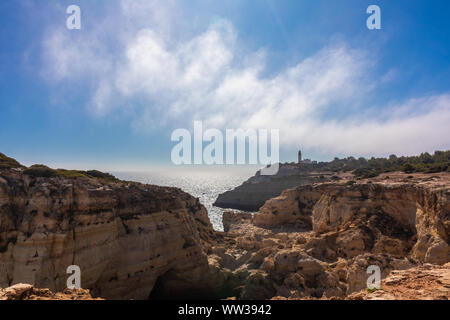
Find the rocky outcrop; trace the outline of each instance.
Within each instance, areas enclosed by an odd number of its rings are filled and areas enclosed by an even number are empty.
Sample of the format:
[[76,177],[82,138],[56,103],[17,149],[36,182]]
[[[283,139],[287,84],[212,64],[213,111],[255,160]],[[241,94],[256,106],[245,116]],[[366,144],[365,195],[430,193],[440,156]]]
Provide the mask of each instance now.
[[388,179],[382,176],[375,179],[336,183],[326,183],[304,186],[283,192],[281,196],[269,200],[256,214],[226,212],[223,217],[226,231],[225,240],[215,246],[209,258],[231,273],[230,278],[239,283],[240,288],[238,298],[265,298],[282,297],[291,299],[310,298],[343,298],[366,287],[368,267],[374,265],[380,267],[382,277],[387,277],[392,270],[405,270],[426,263],[441,265],[450,261],[449,253],[450,191],[450,175],[444,173],[437,177],[418,175],[412,178],[399,174]]
[[293,191],[288,191],[284,192],[279,196],[269,200],[263,205],[255,216],[253,222],[256,226],[268,228],[290,224],[291,226],[302,227],[309,231],[312,227],[312,209],[322,195],[322,191],[312,187],[312,185],[301,187],[301,191],[297,192]]
[[93,298],[88,290],[82,289],[66,289],[62,292],[54,293],[48,289],[38,289],[28,284],[17,284],[13,286],[5,289],[0,289],[0,301],[5,300],[103,300],[100,298]]
[[426,264],[422,266],[411,268],[407,270],[399,270],[393,271],[382,281],[380,290],[364,290],[360,292],[354,293],[347,297],[348,300],[450,300],[450,262],[442,266],[436,265]]
[[302,187],[284,192],[281,196],[267,202],[255,216],[253,224],[263,227],[272,227],[276,224],[301,224],[306,227],[310,224],[313,231],[318,234],[337,233],[336,244],[344,257],[352,257],[362,252],[387,253],[399,256],[403,256],[409,253],[411,257],[424,262],[441,264],[449,261],[450,223],[450,189],[446,183],[388,183],[359,183],[351,185],[331,183]]
[[45,178],[26,175],[21,169],[0,169],[0,287],[4,288],[19,283],[28,283],[40,288],[48,288],[54,292],[66,289],[67,267],[75,264],[81,268],[81,283],[83,288],[90,289],[93,295],[111,299],[141,299],[166,297],[170,293],[170,297],[184,296],[187,289],[191,298],[203,295],[213,296],[204,275],[208,272],[208,240],[215,235],[205,209],[197,199],[178,189],[153,186],[130,182],[114,181],[84,177],[57,177]]
[[270,176],[262,176],[259,172],[241,185],[232,190],[226,192],[219,195],[213,206],[217,207],[251,211],[257,211],[266,201],[279,195],[285,190],[305,185],[310,185],[317,182],[323,182],[331,180],[332,173],[318,173],[306,172],[297,165],[281,164],[277,174]]

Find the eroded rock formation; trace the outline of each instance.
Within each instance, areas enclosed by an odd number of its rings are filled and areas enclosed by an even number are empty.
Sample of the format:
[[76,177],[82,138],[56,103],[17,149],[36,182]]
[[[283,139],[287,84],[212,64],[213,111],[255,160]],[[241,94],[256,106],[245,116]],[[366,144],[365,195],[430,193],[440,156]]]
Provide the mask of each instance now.
[[4,288],[19,283],[27,283],[39,288],[48,288],[53,291],[63,291],[66,287],[66,268],[71,265],[78,265],[81,269],[82,288],[90,289],[94,296],[117,299],[147,299],[154,289],[153,298],[182,295],[188,290],[191,297],[201,296],[209,289],[204,274],[208,271],[207,242],[214,234],[205,209],[197,199],[178,189],[153,186],[130,182],[112,181],[82,177],[69,178],[61,177],[43,178],[24,175],[22,169],[0,169],[0,287]]
[[368,265],[378,265],[384,278],[393,270],[407,269],[425,263],[440,265],[449,262],[450,208],[450,175],[442,174],[438,177],[419,175],[412,179],[398,173],[398,177],[380,177],[376,179],[337,183],[326,183],[304,186],[283,192],[281,196],[269,200],[256,214],[228,212],[224,213],[225,241],[214,248],[209,258],[225,269],[229,269],[235,280],[242,279],[239,297],[268,299],[276,296],[294,299],[307,297],[326,298],[335,297],[342,298],[365,287],[368,276],[366,272]]
[[331,180],[332,173],[313,173],[302,170],[297,165],[281,164],[279,171],[276,175],[263,176],[258,173],[236,188],[219,195],[214,205],[222,208],[226,208],[250,211],[256,211],[268,200],[280,195],[284,190],[294,188],[298,186],[309,185],[318,182],[323,182]]
[[[178,189],[121,181],[93,172],[97,178],[78,172],[54,172],[42,167],[36,167],[31,172],[43,171],[53,175],[47,178],[26,174],[25,167],[9,162],[7,166],[0,166],[0,287],[9,288],[0,291],[0,297],[8,299],[26,299],[40,296],[51,299],[62,298],[73,299],[93,296],[109,299],[214,298],[269,299],[274,297],[292,299],[317,298],[344,298],[366,287],[368,265],[378,265],[384,278],[394,270],[408,270],[429,263],[435,266],[449,263],[450,211],[450,174],[442,173],[437,176],[417,174],[412,178],[402,174],[392,174],[368,180],[316,183],[285,191],[279,196],[268,200],[256,214],[228,211],[223,216],[225,232],[214,232],[205,209],[197,199]],[[66,268],[77,264],[81,269],[81,284],[88,292],[66,293]],[[445,291],[439,297],[450,297]]]

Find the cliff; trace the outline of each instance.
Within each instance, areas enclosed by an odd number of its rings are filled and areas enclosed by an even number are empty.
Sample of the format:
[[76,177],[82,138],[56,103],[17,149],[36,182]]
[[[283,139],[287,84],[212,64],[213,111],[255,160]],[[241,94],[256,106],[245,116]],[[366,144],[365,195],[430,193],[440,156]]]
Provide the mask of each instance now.
[[328,172],[319,173],[315,172],[310,172],[303,170],[297,165],[281,164],[277,174],[270,176],[262,176],[259,172],[239,186],[232,190],[226,192],[219,195],[214,204],[217,207],[251,211],[257,211],[266,201],[279,195],[285,190],[304,185],[308,185],[319,182],[331,181],[332,174]]
[[240,279],[241,288],[238,294],[239,298],[252,298],[269,299],[277,296],[292,299],[312,297],[319,298],[343,298],[366,287],[367,266],[378,265],[384,278],[393,270],[404,270],[427,263],[442,265],[450,261],[449,251],[450,223],[450,174],[443,173],[438,176],[416,175],[412,178],[402,174],[393,174],[373,179],[361,180],[357,182],[327,183],[304,186],[284,191],[281,196],[268,200],[258,213],[252,214],[229,211],[224,214],[225,244],[219,244],[212,249],[213,254],[209,258],[225,269],[229,269],[236,279]]
[[147,299],[150,295],[154,298],[185,296],[188,289],[190,298],[205,295],[212,296],[204,275],[208,271],[207,242],[214,234],[205,209],[196,198],[176,188],[167,188],[109,179],[95,178],[83,175],[53,175],[49,178],[26,174],[23,167],[13,166],[0,168],[0,289],[19,283],[27,283],[39,288],[48,288],[53,291],[65,290],[67,277],[66,270],[69,265],[78,265],[81,269],[81,283],[83,288],[91,289],[92,295],[110,299]]
[[[367,267],[373,265],[380,267],[383,279],[397,272],[400,290],[408,279],[413,279],[415,287],[421,285],[420,274],[423,270],[441,270],[442,276],[424,275],[428,287],[440,288],[439,298],[450,296],[436,281],[445,281],[449,262],[450,220],[450,173],[436,175],[388,173],[375,178],[352,181],[347,177],[340,181],[309,184],[286,190],[280,195],[267,201],[256,214],[228,211],[223,214],[224,232],[214,232],[205,209],[196,198],[176,188],[161,187],[117,180],[110,175],[95,171],[77,171],[55,170],[40,165],[27,168],[0,154],[0,289],[0,299],[89,299],[93,296],[109,299],[182,299],[235,297],[241,299],[308,299],[312,298],[367,299],[360,291],[366,287]],[[81,270],[81,286],[89,291],[66,291],[66,268],[77,264]],[[395,296],[395,287],[386,297]],[[384,280],[385,288],[394,282]]]

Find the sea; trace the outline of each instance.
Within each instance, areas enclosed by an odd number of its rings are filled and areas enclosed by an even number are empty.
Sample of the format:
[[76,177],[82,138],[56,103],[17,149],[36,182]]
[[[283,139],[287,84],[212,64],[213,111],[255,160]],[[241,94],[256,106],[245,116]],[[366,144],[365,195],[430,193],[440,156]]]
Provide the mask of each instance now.
[[222,214],[226,210],[212,205],[219,194],[232,189],[238,186],[255,174],[259,168],[254,166],[207,166],[197,167],[193,166],[185,167],[177,167],[157,167],[140,171],[128,171],[110,172],[118,178],[124,180],[156,185],[163,186],[175,187],[179,188],[195,197],[199,198],[201,203],[206,207],[211,222],[215,230],[223,231]]

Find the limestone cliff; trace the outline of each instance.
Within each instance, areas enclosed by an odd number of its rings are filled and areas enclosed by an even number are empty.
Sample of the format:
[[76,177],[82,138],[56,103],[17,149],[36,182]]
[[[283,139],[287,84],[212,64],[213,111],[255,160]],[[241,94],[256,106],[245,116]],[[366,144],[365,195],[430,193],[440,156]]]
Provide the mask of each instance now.
[[327,183],[304,186],[283,192],[281,196],[270,200],[255,214],[231,212],[224,213],[225,241],[212,249],[210,260],[229,270],[240,283],[239,297],[268,299],[277,296],[288,298],[326,298],[335,297],[342,298],[365,287],[368,276],[366,272],[369,265],[378,265],[384,278],[393,270],[406,269],[426,263],[441,265],[450,261],[449,251],[450,221],[450,174],[443,173],[438,176],[416,175],[412,178],[401,174],[391,174],[390,178],[385,175],[375,179],[334,183]]
[[[178,189],[121,181],[100,172],[71,172],[39,166],[26,168],[8,158],[0,161],[0,289],[0,299],[64,298],[68,299],[98,297],[109,299],[214,298],[268,299],[276,297],[289,299],[320,298],[344,298],[366,287],[367,266],[378,265],[384,278],[392,271],[420,268],[422,264],[444,265],[449,262],[450,220],[450,174],[444,173],[435,176],[424,174],[407,175],[390,173],[376,178],[351,181],[313,183],[285,191],[279,196],[268,200],[256,214],[229,211],[223,214],[224,232],[214,232],[205,209],[197,199]],[[66,270],[71,264],[81,267],[81,286],[91,291],[65,292],[67,276]],[[438,297],[450,297],[445,292]]]
[[259,172],[241,185],[232,190],[226,192],[219,195],[214,205],[222,208],[226,208],[250,211],[257,211],[266,201],[279,195],[285,190],[304,185],[309,185],[318,182],[323,182],[331,180],[332,173],[314,173],[302,171],[297,165],[281,164],[279,171],[276,175],[270,176],[262,176]]
[[[449,258],[450,210],[449,189],[447,185],[421,183],[367,183],[350,185],[331,183],[312,186],[301,187],[284,192],[281,196],[267,202],[261,209],[259,214],[255,215],[254,224],[261,227],[279,225],[284,223],[310,225],[317,234],[323,234],[333,232],[339,232],[340,236],[335,240],[343,245],[351,239],[344,231],[352,230],[351,238],[356,238],[359,242],[352,242],[342,249],[345,256],[353,256],[352,250],[366,251],[370,249],[375,251],[403,255],[410,251],[411,256],[421,261],[433,263],[446,263]],[[360,237],[355,237],[354,232],[360,232]]]
[[1,168],[0,173],[0,289],[19,283],[27,283],[39,288],[48,288],[53,291],[61,291],[66,288],[66,268],[70,265],[78,265],[81,269],[82,288],[90,289],[94,296],[112,299],[146,299],[152,294],[157,297],[184,295],[189,288],[189,297],[203,294],[208,286],[203,276],[208,269],[207,241],[214,233],[205,209],[197,199],[178,189],[153,186],[130,182],[99,179],[81,176],[70,177],[58,176],[48,178],[31,176],[23,173],[23,168]]

